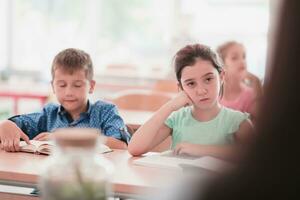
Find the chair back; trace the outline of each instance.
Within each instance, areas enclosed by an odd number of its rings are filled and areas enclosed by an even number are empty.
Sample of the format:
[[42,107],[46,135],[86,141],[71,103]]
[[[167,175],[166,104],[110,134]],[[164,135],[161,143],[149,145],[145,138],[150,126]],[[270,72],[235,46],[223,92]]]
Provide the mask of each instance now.
[[156,91],[167,92],[176,93],[178,92],[178,88],[177,81],[175,80],[159,80],[154,84],[154,88],[152,88]]
[[112,103],[116,104],[119,109],[135,110],[154,111],[158,110],[161,106],[167,102],[173,97],[172,94],[167,93],[148,90],[127,90],[125,91],[120,92],[114,96],[109,100],[113,102]]

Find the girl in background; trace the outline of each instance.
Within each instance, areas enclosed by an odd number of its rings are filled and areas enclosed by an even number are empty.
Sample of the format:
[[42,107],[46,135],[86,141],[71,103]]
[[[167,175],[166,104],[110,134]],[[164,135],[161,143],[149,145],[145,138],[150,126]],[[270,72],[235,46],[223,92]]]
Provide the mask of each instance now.
[[257,99],[261,97],[262,93],[262,86],[260,80],[253,74],[247,71],[246,56],[245,48],[242,44],[235,41],[230,41],[221,45],[216,49],[223,62],[225,71],[224,93],[220,103],[225,106],[237,110],[250,113],[252,118],[255,118],[256,114],[256,105]]

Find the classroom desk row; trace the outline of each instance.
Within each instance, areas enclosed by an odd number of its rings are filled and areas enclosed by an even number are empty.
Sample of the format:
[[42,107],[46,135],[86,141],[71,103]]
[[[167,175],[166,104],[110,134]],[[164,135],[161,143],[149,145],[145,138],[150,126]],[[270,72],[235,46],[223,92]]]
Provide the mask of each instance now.
[[[158,190],[158,188],[168,182],[174,182],[177,173],[173,171],[137,166],[132,164],[132,160],[136,159],[129,154],[128,151],[122,150],[115,150],[112,152],[103,155],[115,164],[115,171],[113,179],[112,177],[113,194],[114,196],[123,197],[134,197],[143,195]],[[10,199],[8,200],[19,199],[29,200],[40,199],[28,194],[20,194],[12,192],[1,192],[1,185],[15,186],[24,188],[34,188],[38,181],[40,171],[44,161],[48,156],[36,155],[28,153],[10,153],[0,150],[0,200]],[[128,110],[118,110],[127,125],[131,126],[131,128],[136,129],[153,115],[153,112],[149,112]]]
[[[146,167],[134,165],[132,161],[137,158],[130,155],[127,150],[113,150],[113,152],[102,154],[115,165],[115,169],[112,179],[112,195],[118,197],[139,197],[156,192],[168,185],[175,182],[175,179],[180,177],[180,173],[178,171],[156,168]],[[32,188],[36,186],[38,182],[40,173],[44,162],[48,156],[20,152],[16,153],[11,153],[0,150],[0,185],[7,185]],[[0,200],[9,199],[40,199],[28,194],[23,195],[0,191]]]

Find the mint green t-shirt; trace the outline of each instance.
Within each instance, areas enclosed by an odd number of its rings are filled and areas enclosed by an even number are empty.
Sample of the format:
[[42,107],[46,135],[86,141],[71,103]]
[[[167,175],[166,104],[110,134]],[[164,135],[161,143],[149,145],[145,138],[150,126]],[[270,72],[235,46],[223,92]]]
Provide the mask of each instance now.
[[209,121],[202,122],[195,119],[192,115],[192,107],[184,107],[174,112],[166,119],[165,123],[168,127],[172,129],[172,149],[179,143],[183,142],[187,142],[195,144],[212,145],[216,145],[233,144],[233,134],[239,129],[239,125],[245,120],[249,117],[249,114],[223,107],[215,118]]

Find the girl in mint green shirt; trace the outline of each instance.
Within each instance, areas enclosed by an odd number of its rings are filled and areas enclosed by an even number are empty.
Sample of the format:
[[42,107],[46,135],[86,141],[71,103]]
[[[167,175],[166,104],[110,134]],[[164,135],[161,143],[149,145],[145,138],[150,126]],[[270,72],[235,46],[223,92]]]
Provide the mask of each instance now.
[[232,110],[224,107],[220,105],[219,101],[222,96],[224,76],[224,72],[215,52],[205,45],[195,44],[193,45],[188,45],[177,52],[175,56],[175,71],[178,83],[181,90],[175,97],[160,108],[145,124],[141,126],[133,136],[128,146],[128,150],[132,155],[137,156],[146,153],[169,136],[172,135],[172,147],[174,154],[180,155],[184,154],[194,156],[202,156],[207,155],[224,158],[231,156],[233,151],[233,144],[236,142],[242,142],[248,139],[248,131],[252,126],[247,114]]

